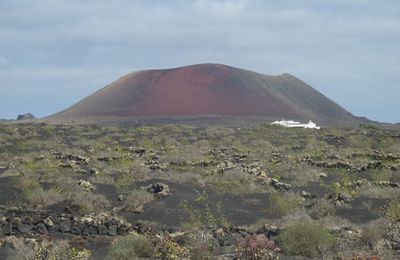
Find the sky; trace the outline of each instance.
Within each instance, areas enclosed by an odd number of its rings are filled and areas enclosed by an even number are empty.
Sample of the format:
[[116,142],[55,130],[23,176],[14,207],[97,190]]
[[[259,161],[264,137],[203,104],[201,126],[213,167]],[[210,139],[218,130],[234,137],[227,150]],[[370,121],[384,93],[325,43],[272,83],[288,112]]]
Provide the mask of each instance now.
[[301,79],[354,114],[383,122],[400,122],[400,1],[396,0],[282,0],[278,1],[256,0],[113,0],[0,0],[0,118],[15,118],[19,114],[30,112],[39,117],[44,117],[64,109],[129,72],[143,69],[168,68],[200,63],[221,63],[270,75],[289,73]]

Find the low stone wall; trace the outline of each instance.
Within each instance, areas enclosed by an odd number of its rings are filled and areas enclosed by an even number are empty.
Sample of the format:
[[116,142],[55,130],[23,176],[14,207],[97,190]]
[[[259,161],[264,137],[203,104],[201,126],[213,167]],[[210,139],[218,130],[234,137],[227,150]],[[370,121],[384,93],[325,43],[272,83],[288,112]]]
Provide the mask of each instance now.
[[85,236],[93,236],[104,235],[111,236],[124,235],[138,228],[117,217],[109,214],[103,213],[95,215],[76,216],[69,214],[61,214],[53,213],[50,211],[41,211],[32,209],[10,208],[0,207],[0,236],[16,235],[33,236],[59,232]]

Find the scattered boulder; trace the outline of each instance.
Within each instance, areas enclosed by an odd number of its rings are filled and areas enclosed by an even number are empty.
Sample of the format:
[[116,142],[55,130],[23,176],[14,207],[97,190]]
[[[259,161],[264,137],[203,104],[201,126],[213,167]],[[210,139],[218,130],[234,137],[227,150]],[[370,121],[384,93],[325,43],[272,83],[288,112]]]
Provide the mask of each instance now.
[[270,185],[276,190],[284,192],[290,190],[292,186],[289,184],[281,182],[274,178],[270,178]]
[[311,198],[316,197],[314,196],[310,193],[303,190],[300,194],[300,196],[306,199],[307,199]]
[[27,221],[20,221],[22,222],[18,222],[16,226],[17,229],[21,234],[25,234],[30,232],[34,227],[31,222]]
[[149,192],[155,194],[156,197],[158,198],[162,198],[166,197],[170,195],[170,190],[168,185],[161,183],[154,183],[156,184],[151,184],[144,188]]
[[125,195],[121,194],[119,195],[118,196],[118,200],[120,201],[124,201],[125,199]]
[[337,199],[338,200],[345,202],[350,202],[352,200],[352,196],[349,195],[345,193],[339,193]]
[[67,219],[68,220],[65,220],[61,222],[60,221],[59,228],[60,226],[60,231],[63,233],[69,233],[71,230],[71,221]]
[[88,235],[93,237],[97,235],[98,233],[98,229],[96,227],[92,226],[85,226],[85,228],[82,234],[84,235]]
[[95,168],[91,168],[93,169],[90,169],[89,173],[92,175],[98,175],[99,174],[99,170]]
[[73,234],[77,235],[81,235],[81,229],[77,226],[72,226],[70,232]]
[[44,221],[44,225],[45,224],[49,227],[53,227],[54,225],[54,218],[51,216],[47,217]]
[[82,156],[83,155],[78,155],[70,153],[66,153],[66,154],[59,152],[53,152],[54,155],[57,160],[71,161],[73,164],[80,165],[86,165],[90,160],[90,158]]
[[107,232],[109,236],[117,236],[117,230],[118,226],[116,225],[112,225],[108,227],[108,231]]
[[383,187],[394,188],[400,188],[400,184],[398,183],[387,181],[375,181],[371,183],[375,184],[374,185]]
[[351,195],[344,193],[339,193],[334,203],[335,206],[339,207],[344,205],[344,204],[349,202],[353,200],[353,197]]
[[2,226],[1,230],[3,234],[8,235],[14,234],[13,233],[13,227],[12,223],[7,223],[3,226]]
[[280,229],[276,226],[268,224],[264,225],[264,226],[262,230],[262,233],[266,234],[268,238],[269,237],[275,237],[280,233]]
[[129,150],[135,154],[139,155],[140,156],[144,155],[146,153],[146,149],[141,147],[129,147]]
[[167,170],[168,166],[167,164],[156,162],[158,161],[151,160],[149,161],[148,161],[144,164],[148,165],[149,169],[152,170],[159,170],[163,171]]
[[108,234],[108,230],[106,226],[102,225],[99,225],[98,228],[98,234],[101,235],[106,235]]
[[91,183],[87,181],[83,180],[79,180],[79,185],[86,191],[92,191],[96,190],[96,187]]
[[322,172],[319,174],[319,178],[327,178],[328,176],[326,173]]
[[40,234],[45,235],[43,234],[48,234],[48,231],[45,224],[44,223],[40,223],[36,226],[36,229]]

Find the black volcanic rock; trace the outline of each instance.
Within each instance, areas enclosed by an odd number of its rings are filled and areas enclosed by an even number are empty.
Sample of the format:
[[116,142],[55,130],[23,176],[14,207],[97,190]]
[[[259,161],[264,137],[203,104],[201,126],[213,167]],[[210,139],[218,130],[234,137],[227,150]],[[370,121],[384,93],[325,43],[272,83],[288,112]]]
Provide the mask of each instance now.
[[31,120],[36,118],[33,114],[29,113],[25,113],[27,114],[19,115],[18,114],[17,120]]

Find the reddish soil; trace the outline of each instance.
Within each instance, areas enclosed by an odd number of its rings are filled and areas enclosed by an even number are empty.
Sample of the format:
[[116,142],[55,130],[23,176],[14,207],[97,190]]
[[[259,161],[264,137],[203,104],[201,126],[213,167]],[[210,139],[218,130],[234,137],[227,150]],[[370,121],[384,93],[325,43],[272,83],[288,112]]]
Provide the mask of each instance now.
[[66,110],[54,116],[56,118],[69,118],[97,116],[133,117],[194,116],[205,115],[210,116],[268,116],[278,118],[324,120],[330,119],[347,120],[353,120],[352,115],[336,104],[300,80],[288,74],[277,76],[268,76],[253,72],[224,65],[214,64],[201,64],[172,69],[140,71],[128,74]]

